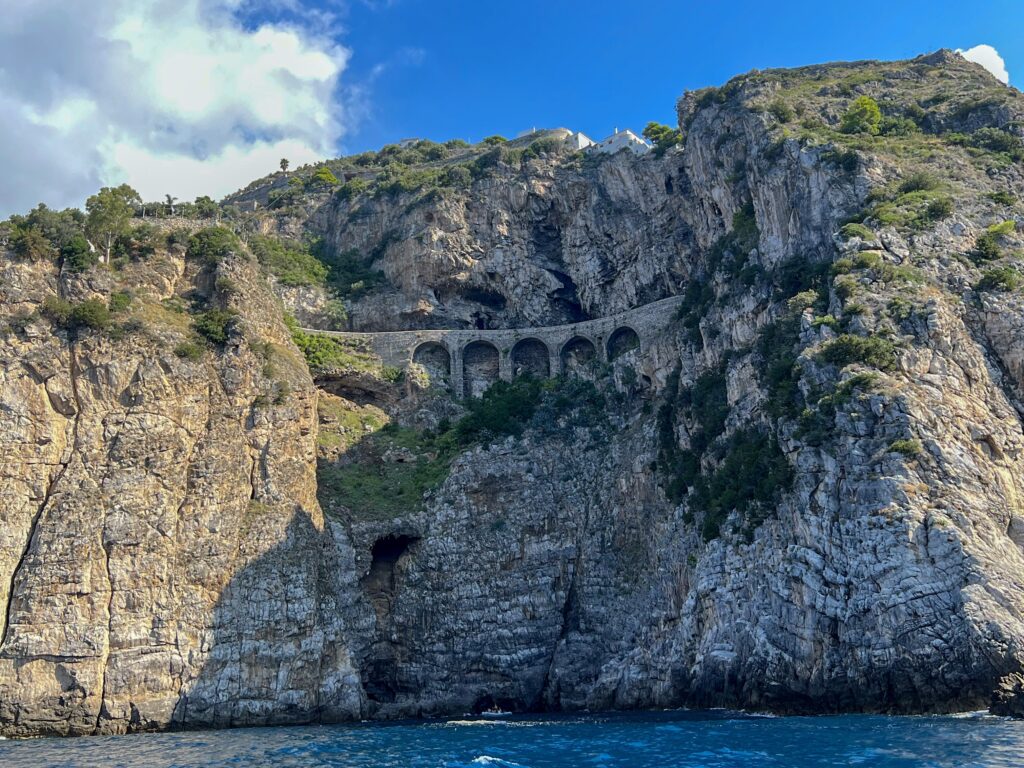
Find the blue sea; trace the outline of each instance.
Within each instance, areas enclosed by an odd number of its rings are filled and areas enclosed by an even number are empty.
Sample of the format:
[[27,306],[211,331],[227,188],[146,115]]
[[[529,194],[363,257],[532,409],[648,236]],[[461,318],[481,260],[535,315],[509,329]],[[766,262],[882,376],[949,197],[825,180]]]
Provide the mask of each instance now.
[[640,714],[477,718],[441,721],[275,728],[0,742],[0,766],[7,768],[54,766],[68,767],[211,768],[272,766],[370,768],[663,768],[668,766],[692,768],[860,766],[875,768],[951,768],[1024,766],[1024,724],[979,714],[919,717],[852,716],[824,717],[764,717],[732,712],[674,712]]

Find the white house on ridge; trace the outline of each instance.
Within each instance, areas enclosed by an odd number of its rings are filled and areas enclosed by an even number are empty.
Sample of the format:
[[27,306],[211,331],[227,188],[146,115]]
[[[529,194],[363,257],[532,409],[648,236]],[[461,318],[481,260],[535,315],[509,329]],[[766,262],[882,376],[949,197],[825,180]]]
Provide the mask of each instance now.
[[614,133],[592,146],[592,151],[608,154],[613,154],[623,149],[627,149],[636,155],[643,155],[650,151],[652,147],[648,142],[630,130],[620,131],[616,128]]

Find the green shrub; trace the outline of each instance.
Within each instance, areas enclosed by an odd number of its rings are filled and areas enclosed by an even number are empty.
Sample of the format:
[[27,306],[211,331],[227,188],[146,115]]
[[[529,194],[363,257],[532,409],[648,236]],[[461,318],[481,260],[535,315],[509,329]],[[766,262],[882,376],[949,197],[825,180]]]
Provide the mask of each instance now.
[[925,218],[930,221],[940,221],[945,219],[952,215],[954,211],[954,207],[952,198],[944,197],[931,201],[928,205],[925,211]]
[[777,99],[769,104],[767,111],[781,123],[790,123],[796,116],[795,110],[787,103],[781,99]]
[[891,443],[888,449],[891,452],[899,453],[907,457],[915,457],[923,451],[922,443],[917,439],[897,439]]
[[852,259],[847,257],[842,257],[835,260],[830,267],[830,271],[832,275],[846,275],[854,269],[854,263]]
[[758,245],[760,234],[756,220],[755,211],[752,201],[748,201],[745,205],[734,212],[731,230],[716,242],[709,256],[709,263],[715,268],[726,267],[731,275],[738,276],[750,252]]
[[485,391],[481,397],[467,400],[468,413],[456,425],[455,434],[463,446],[479,440],[487,440],[508,435],[520,435],[531,419],[540,401],[544,388],[544,381],[531,376],[520,376],[510,382],[497,381]]
[[[361,517],[378,519],[413,511],[421,504],[424,494],[445,481],[453,458],[473,444],[522,433],[528,427],[556,435],[560,422],[568,422],[567,434],[575,438],[575,427],[594,426],[593,414],[604,415],[605,403],[592,383],[568,379],[544,380],[520,377],[511,382],[498,381],[478,399],[467,401],[468,412],[455,424],[443,419],[435,431],[413,429],[390,424],[361,440],[353,461],[334,466],[322,461],[318,466],[319,498],[325,509],[331,509],[333,502],[340,502]],[[413,461],[385,462],[383,456],[393,449],[402,449],[416,457]]]
[[851,134],[866,133],[876,136],[880,131],[882,119],[880,108],[875,100],[867,96],[859,96],[852,104],[842,118],[840,129],[843,133]]
[[307,188],[320,189],[335,187],[339,185],[339,181],[330,168],[325,165],[320,165],[314,172],[305,183]]
[[842,226],[840,230],[840,234],[842,238],[848,240],[856,237],[866,241],[872,241],[877,239],[876,235],[871,229],[864,225],[859,223],[851,222]]
[[1016,269],[1010,266],[1002,266],[986,270],[981,279],[975,287],[977,291],[996,291],[1007,292],[1016,290],[1024,283],[1024,279]]
[[197,314],[193,319],[193,327],[195,331],[209,342],[216,345],[222,345],[228,340],[233,322],[237,316],[235,310],[214,308]]
[[44,298],[40,310],[41,314],[55,325],[61,327],[65,327],[69,321],[72,309],[72,305],[65,300],[59,297],[50,295]]
[[[267,199],[268,208],[273,209],[282,209],[287,208],[298,203],[301,196],[300,190],[293,185],[283,189],[273,189],[268,192]],[[291,181],[299,180],[298,177],[293,177]]]
[[647,125],[641,134],[654,145],[654,155],[660,157],[672,147],[678,145],[682,140],[682,134],[680,130],[672,128],[670,126],[651,121]]
[[999,242],[1000,238],[1015,231],[1016,224],[1012,219],[997,224],[989,226],[982,235],[978,237],[972,256],[976,262],[983,262],[995,260],[1002,257],[1003,253],[1002,248]]
[[812,322],[812,326],[816,328],[827,327],[834,330],[839,327],[839,321],[831,314],[816,317]]
[[914,120],[906,117],[883,117],[880,126],[880,134],[887,136],[907,136],[922,132],[920,128]]
[[968,137],[968,141],[971,146],[988,151],[1006,155],[1008,159],[1017,162],[1024,160],[1024,141],[1018,136],[1007,131],[992,127],[984,127],[977,130]]
[[860,285],[856,279],[849,275],[841,275],[836,277],[833,284],[835,293],[841,300],[845,300],[856,294],[860,290]]
[[267,236],[253,236],[248,244],[259,263],[283,285],[294,286],[324,285],[329,269],[309,252],[308,248]]
[[992,225],[987,228],[986,232],[996,236],[1004,236],[1012,234],[1016,231],[1016,222],[1013,220],[1006,220],[1000,223]]
[[898,296],[891,299],[888,304],[888,310],[895,319],[902,321],[908,319],[913,313],[914,305],[909,301],[902,297]]
[[1002,249],[998,241],[998,237],[988,232],[986,232],[977,238],[974,250],[971,254],[972,258],[977,262],[986,262],[995,260],[1001,258],[1002,254]]
[[224,227],[218,226],[201,229],[191,236],[188,242],[188,255],[209,266],[215,266],[230,253],[239,251],[241,246],[237,236],[230,230]]
[[857,254],[854,260],[855,267],[859,269],[876,270],[881,269],[884,263],[879,252],[873,251],[864,251]]
[[201,359],[204,353],[204,349],[201,345],[191,341],[185,341],[180,343],[175,347],[174,352],[177,357],[193,361]]
[[310,369],[313,373],[334,369],[343,369],[382,374],[381,362],[364,345],[347,339],[308,333],[299,328],[294,319],[286,316],[285,320],[290,329],[293,341],[303,354]]
[[54,251],[52,244],[42,231],[34,227],[15,227],[10,239],[11,249],[21,258],[37,261],[52,258]]
[[685,330],[688,341],[699,349],[703,349],[703,339],[700,329],[700,322],[716,299],[713,286],[705,280],[699,279],[693,279],[687,285],[683,293],[683,299],[676,309],[675,319],[680,320]]
[[799,340],[800,328],[800,317],[795,314],[791,314],[763,328],[756,339],[755,346],[759,361],[759,377],[768,394],[765,410],[774,418],[792,417],[799,412],[802,399],[799,387],[800,370],[797,361],[796,347]]
[[1001,205],[1012,206],[1016,204],[1017,200],[1013,195],[1008,192],[1000,190],[986,195],[989,199]]
[[108,307],[111,313],[116,314],[124,312],[128,309],[132,302],[132,294],[121,291],[112,293],[109,300]]
[[834,165],[847,173],[853,174],[859,168],[860,160],[859,156],[855,150],[831,148],[822,153],[822,159]]
[[391,239],[385,237],[378,245],[373,255],[365,256],[352,249],[338,253],[334,251],[323,241],[316,241],[311,248],[311,254],[327,267],[327,282],[339,296],[346,298],[355,298],[371,292],[386,281],[384,273],[372,267],[376,253],[384,251]]
[[82,272],[86,271],[98,263],[99,259],[97,254],[92,251],[87,240],[83,234],[77,234],[70,238],[61,249],[61,254],[65,268],[73,272]]
[[105,331],[111,329],[112,323],[111,313],[106,303],[98,299],[89,299],[76,304],[72,304],[56,296],[48,296],[44,301],[41,308],[41,314],[57,326],[73,332],[86,330]]
[[504,137],[500,135],[493,135],[484,138],[481,143],[487,146],[496,146],[507,142],[508,140]]
[[736,432],[729,440],[724,457],[710,476],[701,476],[696,482],[690,504],[690,509],[703,511],[702,534],[705,541],[711,541],[721,534],[721,526],[732,511],[746,515],[748,536],[768,514],[770,505],[791,487],[795,476],[793,470],[774,437],[756,428],[749,428]]
[[364,178],[355,177],[340,186],[336,194],[340,198],[347,201],[350,201],[365,193],[369,188],[368,182]]
[[941,186],[941,182],[931,173],[924,171],[918,171],[911,174],[902,181],[898,189],[901,194],[906,194],[918,191],[929,191],[937,189]]
[[67,328],[74,331],[85,330],[105,331],[109,329],[112,323],[111,314],[106,303],[98,299],[89,299],[72,306],[67,323]]
[[818,353],[818,358],[823,362],[835,365],[841,368],[853,363],[862,363],[885,371],[894,369],[896,363],[895,346],[890,340],[877,336],[864,337],[848,334],[844,334],[827,343]]
[[527,160],[539,157],[543,155],[549,155],[556,154],[562,150],[565,146],[561,140],[553,137],[544,137],[533,142],[524,149],[521,156],[522,160]]
[[238,294],[239,290],[237,283],[232,279],[223,275],[218,275],[214,284],[214,288],[217,293],[223,296],[230,296]]

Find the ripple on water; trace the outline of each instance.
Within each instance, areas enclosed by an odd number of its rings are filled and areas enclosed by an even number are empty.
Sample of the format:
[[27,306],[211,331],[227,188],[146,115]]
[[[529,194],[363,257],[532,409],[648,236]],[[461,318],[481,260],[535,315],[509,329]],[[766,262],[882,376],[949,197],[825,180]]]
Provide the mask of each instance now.
[[763,718],[732,712],[681,712],[553,717],[464,718],[447,721],[307,727],[0,742],[0,767],[15,768],[50,766],[65,768],[233,768],[238,765],[277,768],[608,768],[726,768],[853,766],[886,768],[1019,768],[1024,750],[1024,724],[974,713],[942,717],[890,717],[872,716]]

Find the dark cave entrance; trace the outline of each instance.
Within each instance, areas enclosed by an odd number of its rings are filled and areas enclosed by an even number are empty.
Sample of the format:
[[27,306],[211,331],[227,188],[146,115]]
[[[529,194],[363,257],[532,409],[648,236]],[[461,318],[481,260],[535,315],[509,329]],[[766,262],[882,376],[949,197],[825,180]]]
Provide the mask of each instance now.
[[390,614],[397,591],[398,578],[400,569],[418,538],[406,535],[392,535],[378,539],[373,545],[371,551],[371,565],[369,571],[362,579],[362,585],[373,605],[379,621],[383,620]]
[[361,584],[374,609],[376,620],[375,638],[362,670],[364,690],[371,701],[393,702],[398,694],[411,691],[412,687],[402,679],[401,667],[405,654],[401,628],[396,629],[392,614],[402,581],[419,537],[402,534],[394,534],[377,539],[371,549],[371,565]]

